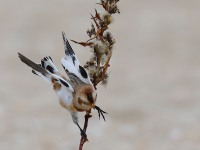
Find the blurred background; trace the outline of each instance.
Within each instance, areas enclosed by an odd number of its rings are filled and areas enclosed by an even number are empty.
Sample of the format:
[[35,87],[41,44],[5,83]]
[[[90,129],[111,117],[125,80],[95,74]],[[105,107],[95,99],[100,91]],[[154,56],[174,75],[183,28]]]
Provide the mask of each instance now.
[[[98,85],[98,99],[97,104],[108,113],[106,122],[98,119],[97,111],[93,111],[93,116],[90,120],[87,134],[90,141],[83,146],[87,150],[108,150],[112,149],[123,150],[199,150],[200,146],[200,51],[200,0],[121,0],[118,5],[121,11],[121,15],[114,15],[115,20],[110,29],[117,41],[111,62],[109,84],[105,87]],[[44,0],[0,0],[0,68],[1,72],[0,79],[0,150],[25,150],[30,149],[45,150],[64,150],[78,149],[80,134],[78,128],[74,125],[68,112],[59,105],[58,100],[51,87],[40,78],[32,74],[31,69],[18,60],[17,51],[39,63],[44,56],[52,56],[56,65],[64,73],[60,63],[60,59],[64,53],[61,31],[65,31],[68,38],[78,41],[87,41],[86,29],[91,26],[90,13],[94,13],[94,7],[101,11],[100,6],[94,4],[98,1],[88,0],[58,0],[54,1]],[[70,42],[83,65],[90,58],[90,49]],[[80,114],[80,124],[83,125],[83,114]]]

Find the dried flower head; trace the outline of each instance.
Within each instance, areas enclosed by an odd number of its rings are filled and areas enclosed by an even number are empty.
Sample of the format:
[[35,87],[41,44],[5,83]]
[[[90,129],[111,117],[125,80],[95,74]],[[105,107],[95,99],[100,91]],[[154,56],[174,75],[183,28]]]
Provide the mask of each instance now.
[[88,28],[87,33],[90,38],[94,35],[96,34],[95,28],[93,24],[91,24],[91,29],[89,29]]
[[100,19],[100,24],[102,27],[106,27],[107,26],[114,21],[113,17],[107,12],[105,13],[100,16],[101,20]]
[[94,49],[96,52],[97,50],[100,55],[105,54],[107,54],[109,49],[109,43],[107,41],[95,40],[94,44],[93,47],[94,45]]
[[102,54],[104,55],[101,55],[100,61],[102,65],[106,63],[107,58],[107,54]]
[[109,66],[109,62],[112,55],[112,51],[115,40],[112,35],[109,31],[105,31],[107,30],[109,25],[113,22],[114,18],[113,20],[112,14],[119,13],[119,10],[117,6],[117,2],[119,2],[119,0],[100,0],[98,4],[102,6],[104,8],[105,12],[97,12],[96,8],[95,10],[95,14],[93,16],[91,13],[91,18],[93,22],[91,25],[91,28],[87,30],[87,33],[90,39],[88,41],[84,42],[77,42],[73,40],[73,42],[77,43],[83,46],[88,46],[90,47],[93,54],[92,58],[87,62],[86,63],[84,67],[88,70],[89,73],[95,88],[97,84],[101,82],[105,82],[104,79],[107,73],[107,70]]
[[98,2],[99,5],[103,5],[102,6],[107,12],[111,14],[120,13],[119,9],[117,5],[117,2],[118,4],[119,0],[101,0],[99,4]]
[[111,14],[120,13],[120,12],[115,2],[111,2],[113,3],[108,3],[108,10],[107,11]]
[[111,45],[113,45],[115,42],[115,40],[112,35],[111,32],[107,31],[108,32],[104,32],[103,36],[106,41]]

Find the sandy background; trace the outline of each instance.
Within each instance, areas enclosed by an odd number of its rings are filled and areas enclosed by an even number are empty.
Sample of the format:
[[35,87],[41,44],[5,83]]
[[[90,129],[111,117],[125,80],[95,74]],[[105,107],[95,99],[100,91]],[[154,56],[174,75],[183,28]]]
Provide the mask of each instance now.
[[[200,0],[121,0],[119,4],[121,15],[115,15],[115,21],[111,26],[111,30],[117,41],[111,63],[109,84],[106,88],[98,86],[98,105],[109,113],[106,124],[103,120],[98,120],[97,112],[94,112],[94,116],[90,121],[88,135],[90,142],[85,144],[85,150],[109,150],[113,149],[122,150],[200,150],[200,144],[200,23]],[[87,40],[86,30],[90,25],[90,12],[94,12],[94,7],[98,8],[93,0],[58,0],[54,1],[44,0],[0,0],[0,86],[0,150],[25,150],[29,149],[44,150],[68,150],[78,149],[79,137],[80,139],[78,128],[72,123],[71,118],[67,111],[61,108],[53,91],[46,83],[36,76],[32,75],[29,68],[20,62],[16,52],[20,52],[38,62],[44,56],[52,56],[57,66],[64,72],[60,64],[60,59],[64,54],[61,31],[65,31],[69,38],[79,41]],[[89,49],[70,43],[83,64],[89,57]],[[80,119],[80,125],[84,121]]]

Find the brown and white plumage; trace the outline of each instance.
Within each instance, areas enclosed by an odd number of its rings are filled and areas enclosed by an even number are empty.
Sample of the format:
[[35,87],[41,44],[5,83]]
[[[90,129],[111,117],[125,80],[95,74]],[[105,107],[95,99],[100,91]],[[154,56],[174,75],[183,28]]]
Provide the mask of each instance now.
[[90,78],[86,71],[80,64],[80,63],[63,32],[63,34],[62,32],[65,48],[65,56],[61,59],[61,63],[66,72],[68,76],[66,77],[59,72],[59,71],[54,64],[52,59],[50,56],[46,57],[45,57],[41,60],[41,64],[37,64],[32,61],[26,57],[19,53],[18,52],[19,57],[21,60],[23,62],[33,69],[32,72],[47,81],[53,88],[56,93],[57,96],[62,107],[66,108],[71,114],[73,121],[79,128],[81,132],[81,135],[86,137],[86,136],[85,132],[81,129],[78,123],[78,118],[77,113],[80,112],[84,111],[88,111],[92,108],[97,109],[100,117],[100,115],[102,116],[105,121],[104,114],[107,112],[102,111],[99,107],[95,105],[96,101],[97,95],[93,86],[90,80]]

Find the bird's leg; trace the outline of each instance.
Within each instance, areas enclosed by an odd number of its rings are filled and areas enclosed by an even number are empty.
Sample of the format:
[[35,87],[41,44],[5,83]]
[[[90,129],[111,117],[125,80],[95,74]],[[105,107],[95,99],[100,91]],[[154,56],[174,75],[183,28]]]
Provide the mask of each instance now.
[[108,113],[104,111],[97,106],[95,104],[94,110],[95,108],[98,112],[99,118],[100,120],[101,115],[104,120],[105,121],[106,121],[105,118],[104,114],[108,114]]
[[78,123],[78,117],[77,112],[71,112],[71,114],[73,121],[78,127],[80,130],[81,135],[87,142],[87,136],[85,132],[80,126]]
[[87,136],[84,130],[80,127],[78,123],[77,124],[77,125],[80,130],[81,136],[87,140],[85,141],[88,141]]

